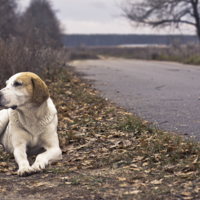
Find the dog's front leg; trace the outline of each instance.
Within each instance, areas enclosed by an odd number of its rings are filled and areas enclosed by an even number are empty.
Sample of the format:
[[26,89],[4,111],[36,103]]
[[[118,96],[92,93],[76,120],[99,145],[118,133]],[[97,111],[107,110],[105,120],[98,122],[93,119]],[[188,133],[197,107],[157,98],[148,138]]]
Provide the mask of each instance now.
[[33,165],[32,164],[31,168],[33,172],[38,172],[43,170],[49,164],[55,161],[61,160],[62,158],[62,152],[60,148],[58,147],[52,147],[54,148],[47,149],[46,152],[42,153],[37,156],[35,161]]
[[29,163],[27,159],[26,149],[26,145],[22,144],[21,144],[16,147],[15,146],[14,153],[15,161],[16,161],[19,167],[18,174],[20,176],[25,176],[31,173],[31,169]]
[[30,174],[30,166],[27,158],[27,154],[26,152],[27,150],[27,146],[30,141],[30,137],[28,133],[24,130],[18,127],[13,124],[11,124],[10,127],[10,132],[12,133],[11,142],[11,143],[13,147],[13,152],[14,156],[19,168],[18,173],[19,176],[24,176]]
[[[51,130],[46,132],[45,132],[40,139],[42,146],[45,150],[46,151],[42,153],[37,156],[35,161],[31,167],[32,171],[34,172],[38,172],[44,170],[47,165],[51,163],[62,159],[62,152],[59,146],[59,142],[57,132],[51,132]],[[51,126],[50,129],[52,129]]]

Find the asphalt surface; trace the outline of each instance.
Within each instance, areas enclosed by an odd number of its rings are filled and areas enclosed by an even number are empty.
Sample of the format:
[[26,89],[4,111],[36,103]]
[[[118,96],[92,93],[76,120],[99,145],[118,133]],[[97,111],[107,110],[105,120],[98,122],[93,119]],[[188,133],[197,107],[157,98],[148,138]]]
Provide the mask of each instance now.
[[94,80],[94,88],[100,91],[104,97],[124,107],[129,111],[146,120],[152,122],[156,126],[165,130],[187,135],[195,140],[200,140],[200,67],[196,66],[178,64],[178,63],[133,60],[119,59],[106,59],[104,60],[97,60],[75,61],[72,64],[76,69],[78,71],[85,74],[84,79]]

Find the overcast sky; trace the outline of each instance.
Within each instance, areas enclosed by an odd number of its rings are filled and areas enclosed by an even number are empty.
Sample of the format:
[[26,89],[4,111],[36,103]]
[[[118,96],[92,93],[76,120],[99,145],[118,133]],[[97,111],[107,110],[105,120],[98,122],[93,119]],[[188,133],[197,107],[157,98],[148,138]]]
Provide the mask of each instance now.
[[[120,4],[125,2],[127,0],[51,0],[53,8],[56,12],[57,17],[60,21],[65,33],[70,34],[94,34],[98,33],[105,34],[111,33],[118,34],[160,34],[181,33],[179,32],[175,31],[168,29],[163,30],[153,29],[153,30],[148,27],[144,28],[136,28],[136,26],[131,25],[129,21],[126,18],[122,17],[122,11],[119,6]],[[18,0],[21,10],[25,9],[29,4],[31,0]],[[194,33],[191,27],[187,27],[181,32],[184,33]]]

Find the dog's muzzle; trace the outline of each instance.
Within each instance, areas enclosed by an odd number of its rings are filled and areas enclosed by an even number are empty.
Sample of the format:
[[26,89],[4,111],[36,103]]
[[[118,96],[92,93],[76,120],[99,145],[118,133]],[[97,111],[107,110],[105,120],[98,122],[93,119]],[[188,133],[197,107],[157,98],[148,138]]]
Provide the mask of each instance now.
[[6,107],[8,106],[4,105],[5,101],[7,103],[5,100],[4,98],[3,100],[3,94],[0,90],[0,107],[7,108],[5,109],[10,108],[14,110],[18,107],[15,105],[14,105],[10,107]]

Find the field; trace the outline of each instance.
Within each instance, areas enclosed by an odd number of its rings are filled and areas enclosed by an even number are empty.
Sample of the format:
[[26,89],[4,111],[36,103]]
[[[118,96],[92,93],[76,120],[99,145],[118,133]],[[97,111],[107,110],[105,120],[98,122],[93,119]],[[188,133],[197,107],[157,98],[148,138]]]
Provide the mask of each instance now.
[[200,56],[199,54],[200,50],[200,46],[198,45],[182,45],[178,43],[174,43],[173,45],[169,46],[155,46],[133,47],[121,46],[111,47],[85,47],[69,48],[69,57],[71,60],[80,59],[89,59],[108,58],[113,57],[117,58],[121,58],[151,60],[168,61],[179,62],[187,64],[191,64],[198,65],[200,64]]

